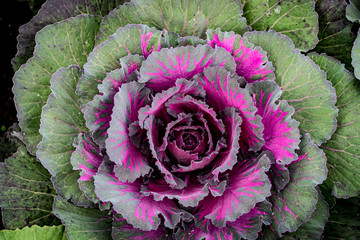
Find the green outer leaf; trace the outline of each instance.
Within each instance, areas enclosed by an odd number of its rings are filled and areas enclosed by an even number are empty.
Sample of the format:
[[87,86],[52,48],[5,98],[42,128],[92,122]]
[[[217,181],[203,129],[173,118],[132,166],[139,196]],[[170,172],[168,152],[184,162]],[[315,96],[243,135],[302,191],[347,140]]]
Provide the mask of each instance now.
[[150,27],[155,27],[160,30],[166,29],[167,31],[177,33],[181,36],[186,36],[205,37],[206,29],[214,29],[219,27],[224,31],[233,31],[241,34],[249,29],[246,24],[246,19],[241,17],[242,13],[241,7],[239,1],[235,0],[223,0],[219,1],[205,0],[145,0],[133,0],[129,3],[115,9],[107,16],[103,20],[99,34],[97,38],[97,44],[103,42],[119,28],[129,24],[144,24]]
[[337,130],[329,141],[321,146],[327,156],[329,172],[328,178],[325,183],[332,188],[332,194],[337,197],[346,198],[359,194],[360,190],[360,110],[360,82],[349,72],[345,69],[343,64],[332,58],[325,55],[308,54],[322,69],[326,71],[328,79],[333,83],[338,97],[337,106],[339,109],[339,114],[337,118],[338,124]]
[[308,238],[309,239],[320,239],[324,230],[325,225],[329,217],[329,208],[327,203],[319,190],[318,191],[319,197],[318,202],[317,202],[315,211],[312,214],[310,220],[300,226],[296,232],[290,233],[285,234],[285,235],[282,239],[288,239],[292,240]]
[[32,228],[26,227],[21,229],[11,230],[4,230],[0,231],[0,240],[67,240],[67,238],[65,234],[65,229],[63,225],[50,227],[48,226],[40,227],[36,225],[31,227]]
[[66,228],[66,233],[69,239],[80,240],[104,240],[111,239],[112,225],[112,216],[107,213],[109,212],[103,212],[97,209],[86,208],[78,207],[68,202],[61,197],[57,196],[55,199],[53,213],[61,219]]
[[307,51],[314,48],[318,42],[318,16],[314,9],[315,7],[314,0],[288,0],[284,1],[280,0],[241,0],[242,4],[243,4],[244,14],[250,26],[255,30],[273,30],[286,35],[292,39],[296,47],[297,48],[303,51]]
[[359,30],[356,39],[355,39],[353,47],[351,53],[352,61],[352,65],[354,68],[354,74],[358,80],[359,78],[360,80],[360,28]]
[[51,213],[53,201],[56,194],[54,189],[50,180],[50,175],[37,159],[29,154],[24,146],[21,146],[13,156],[7,159],[4,163],[0,163],[0,205],[2,208],[2,215],[4,226],[10,229],[20,228],[26,226],[30,226],[35,224],[40,225],[48,225],[59,224],[58,219]]
[[41,141],[41,136],[39,133],[41,111],[47,100],[50,93],[49,83],[53,73],[61,67],[66,67],[72,65],[77,65],[80,67],[86,62],[87,56],[94,46],[94,38],[97,31],[99,18],[93,16],[81,15],[46,27],[37,34],[36,39],[37,44],[33,57],[17,71],[13,79],[14,83],[13,91],[15,96],[14,98],[18,113],[19,124],[24,134],[24,139],[31,154],[35,154],[36,146]]
[[285,100],[296,109],[293,118],[300,122],[300,129],[302,134],[306,133],[310,133],[312,139],[318,145],[328,140],[336,129],[336,116],[338,111],[335,106],[336,98],[335,91],[330,82],[326,80],[325,73],[310,59],[301,54],[299,50],[295,50],[291,40],[287,37],[270,30],[269,32],[249,32],[244,35],[251,42],[260,47],[267,52],[268,58],[272,62],[275,69],[275,80],[282,88],[282,94],[280,99]]
[[357,0],[350,0],[350,4],[346,7],[346,18],[352,22],[356,22],[359,23],[360,17],[360,2]]
[[334,208],[330,212],[330,217],[328,222],[326,226],[325,225],[324,239],[352,240],[356,240],[360,239],[360,218],[359,214],[360,210],[360,198],[359,196],[347,199],[346,200],[342,199],[337,199],[337,203]]
[[46,26],[62,20],[82,14],[89,14],[105,16],[114,8],[118,5],[123,4],[127,0],[61,0],[63,1],[55,0],[47,0],[35,17],[26,24],[22,25],[19,29],[19,34],[17,38],[18,42],[18,50],[16,56],[12,60],[14,70],[17,71],[20,67],[23,64],[32,56],[35,45],[35,34],[40,30]]
[[322,183],[326,178],[327,173],[326,162],[326,158],[324,152],[316,146],[307,133],[303,137],[299,146],[300,150],[296,152],[300,158],[289,166],[289,171],[291,178],[289,182],[283,190],[280,193],[271,195],[271,202],[273,205],[273,218],[274,220],[271,225],[275,232],[277,232],[280,236],[286,232],[293,232],[297,230],[299,226],[310,219],[311,215],[315,209],[316,204],[318,200],[318,193],[314,186]]
[[356,36],[351,32],[351,30],[353,24],[345,18],[345,10],[348,3],[344,0],[317,0],[316,5],[316,10],[319,15],[319,42],[314,50],[320,53],[325,53],[328,55],[335,57],[344,63],[349,70],[351,67],[351,49]]
[[[144,55],[142,47],[147,50],[145,51],[148,53],[154,50],[158,50],[163,45],[167,47],[168,45],[162,37],[163,34],[167,35],[167,34],[154,28],[150,28],[144,25],[129,25],[123,28],[120,28],[106,41],[95,47],[93,51],[90,55],[87,62],[84,66],[84,74],[79,83],[77,91],[80,97],[81,108],[84,108],[87,103],[92,100],[98,92],[98,86],[106,76],[106,74],[116,69],[121,68],[120,58],[130,55],[130,54],[135,55],[135,54]],[[149,34],[149,41],[147,45],[143,37]]]
[[47,168],[52,175],[53,182],[58,194],[68,199],[71,198],[77,204],[84,206],[90,206],[91,202],[86,197],[80,189],[77,181],[79,178],[79,171],[73,171],[73,167],[70,162],[71,154],[75,149],[73,143],[77,136],[79,134],[87,131],[84,118],[79,106],[79,98],[75,93],[76,86],[81,75],[81,70],[76,66],[71,66],[67,68],[60,68],[53,76],[51,80],[51,88],[52,92],[49,97],[47,103],[44,107],[41,117],[40,133],[44,137],[38,146],[37,156],[45,168]]

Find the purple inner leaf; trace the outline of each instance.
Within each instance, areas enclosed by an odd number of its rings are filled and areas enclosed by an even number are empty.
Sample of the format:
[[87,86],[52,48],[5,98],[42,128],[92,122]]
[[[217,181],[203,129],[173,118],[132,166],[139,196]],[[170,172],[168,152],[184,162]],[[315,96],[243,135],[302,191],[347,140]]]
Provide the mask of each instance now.
[[[141,40],[141,44],[140,44],[142,52],[142,54],[145,58],[146,59],[152,52],[156,51],[160,51],[161,47],[160,41],[159,43],[158,41],[158,46],[153,45],[148,46],[150,41],[153,36],[153,32],[148,32],[148,33],[140,35]],[[149,46],[150,47],[150,48],[148,51]]]
[[100,149],[92,140],[89,134],[80,134],[76,140],[76,149],[73,153],[71,157],[71,162],[75,170],[81,169],[80,178],[81,181],[90,181],[97,171],[99,167],[103,160],[103,156]]
[[265,80],[273,80],[274,78],[273,68],[271,62],[268,62],[267,56],[265,51],[258,47],[255,47],[244,38],[239,35],[237,35],[233,32],[227,32],[223,33],[218,29],[216,30],[208,30],[206,34],[207,34],[207,40],[209,45],[215,48],[215,46],[223,48],[233,56],[236,64],[236,72],[239,76],[243,76],[246,80],[248,82],[260,81]]
[[229,107],[233,107],[238,110],[243,121],[241,127],[240,146],[243,151],[249,151],[247,150],[256,151],[261,149],[264,141],[262,138],[263,126],[261,122],[261,117],[255,114],[257,110],[252,99],[247,91],[239,86],[236,76],[232,75],[224,69],[220,67],[214,67],[205,69],[203,74],[199,74],[194,79],[199,82],[206,92],[206,101],[216,112],[220,112]]
[[226,147],[220,151],[216,158],[215,162],[212,168],[212,173],[215,177],[215,179],[219,179],[218,178],[219,173],[221,173],[231,169],[238,161],[237,155],[239,151],[239,139],[241,135],[241,130],[240,125],[241,127],[242,120],[239,114],[237,113],[235,108],[226,108],[223,112],[223,120],[225,124],[226,134]]
[[171,199],[177,199],[182,206],[187,207],[196,207],[200,201],[206,197],[209,192],[207,183],[204,185],[199,183],[195,178],[191,178],[189,174],[190,179],[187,180],[187,187],[181,190],[171,188],[165,181],[161,180],[147,184],[141,192],[147,196],[152,195],[155,201],[163,201],[164,198]]
[[229,174],[229,184],[222,196],[217,197],[209,196],[199,203],[197,216],[201,219],[211,219],[212,223],[213,224],[218,227],[224,227],[228,221],[233,222],[240,216],[249,212],[254,208],[256,204],[263,201],[271,195],[271,185],[266,173],[269,169],[270,165],[270,161],[266,155],[262,154],[256,159],[252,159],[244,160],[235,166]]
[[257,239],[260,231],[264,223],[269,224],[271,213],[271,204],[266,201],[256,205],[250,212],[243,215],[238,218],[233,222],[227,222],[226,227],[217,227],[212,224],[210,220],[205,219],[202,221],[197,223],[197,225],[190,228],[191,230],[180,232],[176,234],[179,239],[200,239],[211,240],[224,239],[228,240],[239,239]]
[[252,93],[255,104],[258,109],[257,113],[262,117],[262,122],[264,126],[264,130],[263,133],[265,142],[262,149],[271,151],[273,153],[276,160],[279,164],[288,164],[297,158],[295,151],[297,149],[300,142],[300,134],[298,129],[299,123],[291,118],[295,110],[285,102],[281,100],[280,104],[275,104],[275,101],[280,97],[281,93],[280,87],[272,81],[264,81],[246,85],[246,88]]
[[203,72],[206,67],[213,66],[221,66],[230,71],[235,71],[235,66],[233,58],[224,50],[220,48],[218,49],[213,49],[209,46],[205,45],[199,45],[195,47],[190,46],[167,49],[163,49],[150,55],[146,61],[145,60],[140,70],[141,77],[140,82],[145,83],[150,88],[158,92],[173,87],[177,79],[182,78],[189,79],[195,75]]
[[136,179],[148,173],[151,169],[148,164],[148,157],[142,153],[140,149],[135,146],[131,141],[129,133],[130,133],[129,127],[131,123],[138,121],[138,110],[149,103],[149,98],[150,90],[144,87],[144,85],[136,82],[130,82],[122,85],[115,97],[114,102],[115,102],[114,111],[108,132],[109,136],[106,140],[106,148],[110,158],[116,165],[114,170],[116,175],[120,180],[133,182]]
[[158,160],[155,163],[158,168],[163,175],[164,173],[164,178],[171,188],[176,189],[184,189],[186,186],[186,182],[183,180],[179,178],[174,175],[169,171],[167,166],[165,166],[165,164]]

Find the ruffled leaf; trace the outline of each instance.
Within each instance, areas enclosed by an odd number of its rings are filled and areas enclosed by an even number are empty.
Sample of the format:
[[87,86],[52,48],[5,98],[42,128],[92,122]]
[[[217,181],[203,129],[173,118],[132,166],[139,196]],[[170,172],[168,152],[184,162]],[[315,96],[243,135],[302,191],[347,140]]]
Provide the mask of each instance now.
[[49,0],[45,1],[38,1],[42,3],[45,2],[35,17],[30,20],[30,21],[19,28],[19,34],[17,38],[18,42],[16,55],[12,61],[13,67],[15,71],[19,69],[20,65],[24,64],[33,54],[33,52],[35,45],[35,34],[46,26],[81,14],[90,14],[104,16],[110,11],[118,5],[127,1],[125,0],[103,0],[100,2],[97,0],[64,0],[60,1],[56,0]]
[[89,199],[95,203],[99,202],[94,192],[93,177],[96,173],[103,160],[103,156],[99,147],[95,144],[91,138],[88,133],[84,134],[81,133],[75,140],[74,145],[76,148],[74,152],[72,153],[70,161],[72,165],[74,170],[81,170],[80,177],[78,181],[80,188],[85,194]]
[[228,239],[257,239],[258,234],[261,229],[263,224],[269,224],[271,213],[271,204],[266,201],[261,203],[256,206],[248,213],[243,215],[238,218],[233,222],[227,222],[226,226],[221,228],[212,225],[208,220],[204,220],[204,223],[201,223],[207,228],[207,232],[200,228],[195,228],[188,231],[178,233],[177,236],[183,239],[194,240],[194,239],[198,240],[203,239],[207,240]]
[[239,35],[237,35],[233,32],[221,32],[219,28],[215,30],[206,30],[208,44],[214,48],[216,46],[223,48],[233,56],[236,64],[236,71],[237,75],[244,77],[247,82],[259,81],[264,80],[273,80],[274,78],[273,67],[270,61],[269,63],[265,52],[259,46],[255,47],[244,38]]
[[0,205],[2,209],[2,218],[4,226],[9,229],[20,228],[37,224],[41,226],[46,225],[55,225],[60,224],[58,220],[52,213],[52,204],[56,193],[50,180],[50,175],[46,169],[40,164],[36,158],[29,154],[25,147],[26,146],[21,146],[14,155],[5,161],[0,163]]
[[127,221],[135,227],[145,231],[155,230],[159,227],[161,220],[159,216],[160,214],[164,220],[165,227],[174,228],[179,221],[184,212],[183,210],[178,209],[173,201],[166,199],[162,201],[155,201],[152,196],[144,196],[140,193],[141,185],[139,181],[136,181],[132,183],[119,181],[117,177],[111,173],[111,167],[106,164],[102,164],[95,178],[95,192],[100,199],[105,202],[111,202],[115,211],[123,216]]
[[165,121],[170,122],[170,120],[166,108],[166,102],[170,99],[175,96],[181,95],[200,96],[205,96],[202,87],[196,82],[183,79],[178,79],[175,86],[155,95],[152,100],[151,106],[146,106],[139,111],[139,123],[140,127],[147,130],[147,135],[152,153],[154,158],[157,158],[158,154],[156,149],[161,146],[159,135],[159,126],[163,126],[167,122],[161,122],[161,120]]
[[198,206],[199,201],[203,200],[209,193],[209,188],[207,184],[204,185],[199,183],[196,179],[192,178],[185,188],[181,190],[172,188],[164,181],[155,182],[151,182],[144,187],[141,192],[146,196],[152,195],[155,201],[163,201],[164,198],[171,199],[177,199],[182,206],[187,207],[194,207]]
[[270,194],[271,185],[266,174],[270,166],[270,162],[266,154],[263,154],[256,159],[241,160],[243,161],[235,166],[229,174],[229,184],[223,194],[222,196],[216,197],[209,196],[199,203],[196,215],[200,219],[211,219],[212,223],[217,227],[225,227],[227,223],[236,221],[236,219],[244,214],[249,213],[254,208],[257,203],[264,201]]
[[240,88],[238,80],[236,76],[231,74],[221,67],[213,67],[211,68],[206,68],[203,73],[196,76],[194,81],[198,81],[206,93],[206,101],[216,112],[220,112],[229,107],[233,107],[239,110],[242,120],[240,142],[241,149],[245,151],[249,150],[254,151],[260,150],[264,142],[262,138],[263,125],[262,125],[260,116],[256,116],[255,114],[257,110],[248,92],[244,89]]
[[131,141],[129,133],[130,132],[129,127],[131,123],[138,121],[138,110],[150,102],[149,97],[150,91],[142,84],[135,82],[130,82],[122,85],[115,97],[114,101],[115,105],[113,111],[112,117],[108,131],[108,137],[106,140],[106,147],[110,160],[116,164],[114,171],[116,176],[122,181],[128,181],[132,182],[141,176],[148,174],[151,168],[148,163],[148,157],[143,154]]
[[[322,150],[317,147],[310,138],[308,134],[304,135],[300,144],[300,150],[296,152],[299,156],[299,159],[289,165],[290,181],[280,193],[275,193],[271,196],[270,201],[272,204],[273,220],[271,227],[270,234],[274,236],[282,236],[283,233],[288,232],[294,232],[302,224],[308,221],[315,208],[318,198],[318,194],[315,187],[326,179],[327,172],[325,155]],[[267,236],[263,237],[266,239]]]
[[288,164],[297,159],[295,151],[297,149],[300,142],[300,134],[298,129],[299,123],[291,118],[295,110],[284,101],[280,101],[279,103],[275,103],[279,98],[281,94],[281,88],[274,82],[267,81],[265,82],[258,82],[246,85],[246,89],[252,94],[255,104],[258,109],[257,114],[261,116],[264,127],[263,133],[265,142],[262,148],[264,150],[268,150],[272,152],[278,164]]
[[[170,122],[167,126],[166,129],[162,144],[157,150],[160,153],[156,156],[162,161],[169,162],[173,160],[178,163],[179,166],[188,166],[192,165],[192,162],[201,161],[203,157],[210,157],[206,154],[213,150],[212,136],[206,121],[200,112],[196,114],[190,114],[180,113],[175,121]],[[195,121],[199,121],[198,125],[190,125]],[[176,164],[172,164],[173,171],[177,167]],[[213,158],[211,160],[206,160],[210,162]],[[197,168],[193,168],[195,171]]]
[[300,129],[301,133],[310,133],[313,140],[318,145],[328,140],[336,129],[336,121],[337,109],[335,106],[336,99],[335,91],[330,82],[326,80],[325,75],[314,62],[300,53],[300,51],[294,49],[294,46],[289,38],[273,31],[268,32],[249,32],[244,35],[248,40],[256,45],[260,45],[267,52],[269,60],[273,63],[275,70],[275,80],[282,90],[282,94],[280,99],[285,100],[296,110],[292,118],[300,122]]
[[97,209],[89,208],[85,208],[76,206],[68,202],[64,199],[59,196],[55,198],[54,204],[53,211],[56,216],[61,219],[66,228],[66,234],[69,239],[84,240],[94,239],[111,240],[112,222],[112,216],[109,216],[108,212],[103,212]]
[[239,145],[239,141],[241,134],[242,119],[241,119],[240,115],[236,110],[236,108],[227,108],[222,113],[223,117],[222,118],[224,122],[226,135],[225,137],[226,145],[223,149],[219,150],[215,149],[215,152],[218,153],[214,160],[217,161],[213,164],[212,172],[217,180],[219,174],[232,169],[234,165],[238,162],[238,155],[240,146]]
[[321,239],[322,236],[324,231],[325,225],[326,224],[329,217],[329,212],[328,205],[323,196],[322,196],[320,191],[318,191],[318,201],[316,205],[315,210],[312,214],[310,219],[299,227],[296,232],[290,233],[286,233],[281,239],[281,240],[290,239],[288,240],[301,239]]
[[180,78],[184,78],[189,79],[195,75],[203,72],[205,68],[212,66],[221,66],[233,73],[235,68],[234,59],[224,49],[220,48],[214,49],[207,45],[199,45],[196,47],[190,46],[173,48],[167,49],[163,49],[150,55],[148,59],[144,61],[140,71],[141,77],[139,82],[146,83],[147,86],[158,92],[175,86],[176,80]]
[[130,24],[142,23],[151,27],[155,27],[159,29],[165,29],[170,32],[174,32],[182,36],[190,36],[203,37],[207,29],[214,29],[219,27],[225,31],[232,30],[239,33],[245,32],[248,28],[246,24],[246,20],[242,17],[242,11],[239,1],[229,0],[218,1],[204,0],[191,1],[183,0],[176,1],[162,0],[149,1],[147,0],[134,0],[127,4],[119,7],[113,11],[103,20],[100,32],[98,36],[97,42],[101,42],[107,39],[111,35],[120,27]]
[[360,120],[359,116],[360,102],[360,82],[351,73],[347,71],[341,63],[334,59],[323,55],[311,54],[310,56],[322,69],[326,71],[328,79],[332,82],[336,90],[338,99],[336,104],[339,109],[339,114],[337,118],[338,124],[337,130],[329,141],[321,146],[327,156],[329,172],[326,183],[332,190],[332,194],[337,197],[346,198],[359,194],[360,190],[360,145],[359,138]]
[[275,0],[264,2],[261,0],[241,0],[244,12],[243,16],[247,19],[249,26],[258,31],[267,30],[274,30],[277,32],[285,34],[292,39],[296,47],[297,48],[305,52],[311,49],[313,49],[318,42],[317,33],[318,35],[318,16],[314,9],[315,5],[313,0],[283,1],[279,1]]
[[[238,141],[240,130],[239,126],[241,123],[241,118],[234,112],[226,111],[227,129],[223,122],[217,116],[214,110],[208,107],[206,103],[202,101],[194,99],[189,95],[184,97],[180,96],[171,99],[166,103],[168,112],[175,116],[179,119],[184,113],[191,114],[191,112],[196,113],[197,118],[202,124],[202,126],[193,126],[197,130],[202,129],[208,140],[204,140],[202,143],[207,147],[199,157],[198,154],[190,154],[195,158],[186,165],[180,165],[172,167],[173,172],[188,172],[207,167],[217,157],[220,152],[225,152],[219,157],[217,166],[216,173],[223,172],[232,167],[236,162],[236,154],[239,148]],[[164,137],[164,142],[159,150],[162,150],[169,131],[167,130]],[[228,131],[229,135],[226,142],[224,137],[225,131]],[[167,127],[168,129],[171,125],[171,122]],[[229,145],[228,149],[224,148]],[[215,143],[213,139],[216,139]]]
[[50,94],[50,80],[52,76],[59,68],[74,65],[81,67],[86,61],[89,52],[93,49],[94,43],[94,37],[97,32],[99,23],[99,17],[80,15],[46,27],[37,34],[36,41],[37,47],[35,48],[34,55],[30,60],[17,71],[13,79],[14,83],[13,91],[15,103],[17,107],[19,124],[24,134],[24,139],[30,153],[35,154],[37,144],[41,141],[41,136],[39,132],[40,124],[40,117],[42,110]]
[[80,176],[80,181],[90,181],[92,177],[96,174],[98,168],[102,162],[103,158],[101,151],[97,145],[93,142],[89,134],[80,134],[75,140],[75,144],[76,150],[72,154],[71,158],[71,162],[75,170],[81,170]]
[[77,181],[79,178],[79,171],[74,171],[70,161],[71,155],[75,149],[73,143],[78,134],[87,132],[85,122],[78,103],[79,98],[75,93],[76,86],[81,75],[81,71],[77,66],[72,66],[68,68],[60,68],[53,76],[51,80],[51,88],[52,92],[49,97],[46,105],[42,110],[40,133],[44,137],[38,146],[37,156],[45,168],[47,168],[53,177],[53,182],[58,194],[67,199],[72,198],[72,200],[78,204],[86,206],[90,206],[91,202],[87,199],[79,188]]
[[164,175],[163,177],[166,182],[168,183],[171,188],[176,189],[184,189],[186,186],[185,180],[181,179],[173,174],[172,173],[165,164],[157,159],[156,163],[155,161],[155,165],[156,165],[158,170]]
[[135,54],[143,55],[145,58],[154,51],[158,51],[163,46],[168,46],[163,37],[163,35],[167,36],[166,32],[157,30],[144,25],[127,25],[126,27],[120,28],[108,39],[104,42],[95,47],[89,57],[87,62],[84,66],[84,75],[80,80],[77,91],[80,97],[81,107],[84,108],[87,103],[93,99],[98,92],[97,86],[101,83],[106,76],[106,74],[116,69],[121,68],[121,64],[119,59],[128,55],[137,55]]
[[114,217],[112,235],[113,239],[122,240],[156,240],[163,240],[170,239],[168,233],[164,230],[162,226],[158,227],[156,230],[144,231],[137,228],[135,228],[131,225],[127,223],[126,219],[120,217]]
[[135,73],[141,65],[144,58],[138,55],[129,55],[120,59],[121,69],[116,69],[107,74],[105,78],[102,83],[98,87],[100,94],[97,94],[92,101],[89,102],[86,106],[85,114],[86,126],[94,132],[93,136],[95,140],[101,147],[105,147],[105,140],[107,137],[107,130],[108,130],[111,118],[113,106],[114,106],[114,97],[123,83],[134,81],[137,80],[137,74]]
[[356,36],[352,32],[352,23],[346,19],[345,14],[346,7],[348,4],[346,0],[316,0],[316,10],[319,15],[319,42],[314,50],[319,53],[325,53],[328,55],[335,57],[345,64],[348,69],[352,68],[351,67],[351,50]]

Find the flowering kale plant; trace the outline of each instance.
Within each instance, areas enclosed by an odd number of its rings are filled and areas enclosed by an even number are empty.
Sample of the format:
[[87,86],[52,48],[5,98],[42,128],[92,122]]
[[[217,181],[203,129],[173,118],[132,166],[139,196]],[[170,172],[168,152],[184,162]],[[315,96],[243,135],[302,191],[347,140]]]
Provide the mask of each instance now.
[[[16,70],[13,90],[24,143],[13,156],[0,165],[1,196],[0,201],[4,226],[9,229],[24,228],[16,231],[2,230],[4,237],[31,233],[63,239],[168,239],[321,239],[329,215],[329,207],[336,213],[335,198],[355,197],[360,192],[360,150],[359,81],[344,66],[359,75],[360,42],[353,33],[360,16],[357,4],[322,0],[276,1],[236,0],[133,0],[129,2],[110,0],[48,0],[32,20],[20,28],[18,52],[12,63]],[[360,234],[350,227],[349,235]],[[359,226],[358,219],[354,218],[354,229]],[[351,206],[359,206],[355,199]]]

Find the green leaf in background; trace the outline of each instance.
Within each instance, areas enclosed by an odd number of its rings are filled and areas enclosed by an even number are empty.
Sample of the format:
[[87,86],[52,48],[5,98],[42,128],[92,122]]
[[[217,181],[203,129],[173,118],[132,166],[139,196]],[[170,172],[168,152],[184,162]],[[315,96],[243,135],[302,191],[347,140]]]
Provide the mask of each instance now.
[[360,80],[360,29],[359,29],[357,37],[354,42],[354,44],[351,53],[352,61],[352,65],[354,68],[354,74],[358,80],[359,78]]
[[266,1],[260,0],[241,0],[243,7],[244,15],[247,20],[249,26],[254,30],[262,31],[263,30],[274,30],[290,37],[293,41],[296,47],[297,48],[303,51],[307,51],[314,48],[318,41],[318,22],[317,15],[314,9],[314,0],[283,1],[279,0],[270,0]]
[[318,187],[320,188],[322,194],[324,197],[326,202],[328,203],[329,207],[330,208],[334,207],[335,203],[336,205],[336,199],[337,199],[333,194],[332,196],[331,190],[332,192],[332,188],[330,185],[329,187],[326,181]]
[[345,66],[335,59],[322,54],[320,55],[314,53],[308,55],[326,72],[328,80],[332,82],[336,90],[336,94],[338,98],[336,105],[339,110],[337,121],[338,126],[337,129],[329,141],[322,145],[322,148],[326,154],[328,161],[328,166],[329,172],[326,184],[332,188],[332,194],[337,197],[346,198],[357,195],[360,191],[360,110],[360,81],[354,78],[354,76],[343,67]]
[[41,111],[47,100],[50,93],[50,80],[55,71],[61,67],[66,67],[72,65],[78,65],[80,68],[85,63],[89,52],[93,49],[95,36],[97,32],[100,18],[86,15],[81,15],[46,27],[37,34],[36,41],[37,45],[33,57],[17,71],[13,79],[14,83],[13,91],[15,103],[18,111],[17,115],[20,126],[24,134],[24,140],[30,153],[35,155],[36,147],[42,138],[39,132]]
[[21,229],[11,230],[4,230],[0,231],[0,240],[67,240],[67,238],[65,234],[65,229],[63,225],[50,227],[48,226],[40,227],[36,225],[35,225],[31,227],[26,227]]
[[337,199],[337,203],[332,210],[331,208],[329,220],[326,226],[325,225],[324,239],[349,240],[358,240],[360,236],[360,215],[359,217],[360,209],[360,197],[350,198],[345,200],[343,199]]
[[349,0],[350,2],[351,3],[347,5],[346,10],[346,17],[349,21],[354,22],[355,22],[359,23],[360,17],[360,1],[358,0]]
[[280,99],[285,100],[295,109],[293,118],[300,122],[300,129],[302,133],[310,133],[312,139],[318,145],[328,140],[336,128],[336,122],[335,118],[337,114],[337,110],[335,106],[336,98],[334,89],[329,81],[327,81],[325,75],[314,62],[300,53],[299,50],[294,49],[294,46],[289,38],[273,31],[267,32],[249,32],[244,35],[252,43],[266,51],[269,61],[271,61],[275,69],[275,80],[282,89],[282,94]]
[[42,110],[40,132],[43,138],[38,147],[37,156],[45,168],[47,168],[53,177],[52,179],[58,194],[67,199],[72,198],[72,201],[78,205],[85,206],[91,206],[92,204],[86,197],[80,189],[77,181],[79,178],[79,171],[73,171],[73,167],[70,162],[71,155],[75,148],[73,144],[79,133],[84,133],[88,130],[85,125],[85,120],[79,106],[79,98],[75,93],[77,84],[81,75],[81,70],[76,66],[71,66],[67,68],[61,68],[55,73],[51,79],[51,88],[52,92],[49,97],[47,103]]
[[241,17],[242,13],[240,3],[236,0],[223,0],[219,1],[205,0],[178,0],[174,1],[166,0],[157,0],[153,1],[145,0],[133,0],[129,3],[117,8],[104,18],[97,40],[97,44],[106,40],[110,35],[114,34],[119,27],[123,27],[128,24],[144,24],[150,27],[155,27],[160,30],[165,29],[170,32],[178,33],[181,36],[186,36],[205,37],[206,29],[214,29],[219,27],[224,31],[233,31],[237,33],[243,33],[248,29],[245,18]]
[[327,203],[319,190],[318,191],[318,202],[317,202],[315,211],[312,214],[310,220],[300,226],[296,232],[291,233],[287,233],[280,239],[284,240],[287,239],[291,240],[304,239],[321,239],[321,237],[324,231],[325,225],[326,224],[329,217],[329,208]]
[[80,240],[104,240],[111,239],[112,225],[112,216],[108,214],[108,212],[103,212],[97,209],[86,208],[78,207],[68,202],[59,196],[55,198],[53,213],[61,219],[63,223],[66,227],[66,232],[69,239]]
[[352,69],[351,62],[351,50],[355,37],[351,30],[353,24],[345,18],[345,13],[347,2],[344,0],[316,0],[316,10],[319,15],[319,42],[314,50],[320,53],[325,53],[336,58],[345,64],[348,69]]
[[19,28],[19,34],[17,38],[18,42],[18,50],[16,55],[12,61],[13,67],[15,71],[19,69],[21,65],[25,63],[33,54],[35,43],[35,34],[46,26],[62,20],[82,14],[91,14],[103,16],[107,15],[110,11],[118,5],[127,1],[125,0],[61,0],[63,1],[55,0],[47,0],[46,2],[43,0],[29,0],[30,6],[37,6],[44,1],[45,3],[39,11],[37,15],[27,23],[23,25]]
[[2,214],[4,225],[7,228],[11,229],[20,228],[33,225],[54,225],[59,224],[59,220],[52,214],[52,206],[54,198],[56,194],[54,189],[50,180],[50,175],[37,159],[29,154],[24,146],[21,146],[15,154],[4,162],[0,164],[0,205],[2,208]]

